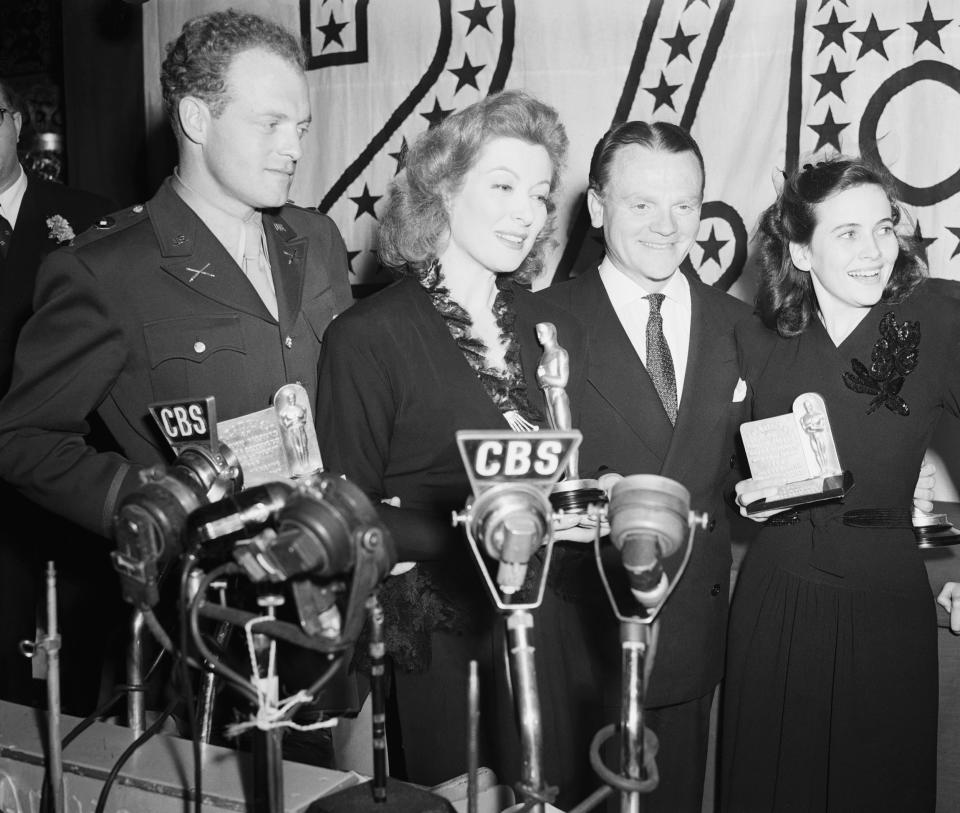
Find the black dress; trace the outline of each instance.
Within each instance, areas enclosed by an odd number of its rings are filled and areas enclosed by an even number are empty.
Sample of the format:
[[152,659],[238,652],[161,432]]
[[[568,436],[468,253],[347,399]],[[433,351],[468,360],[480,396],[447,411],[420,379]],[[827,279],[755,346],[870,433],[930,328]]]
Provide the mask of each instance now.
[[[934,811],[936,790],[937,688],[936,606],[908,517],[924,451],[943,412],[960,415],[960,303],[941,295],[942,280],[927,280],[901,305],[877,304],[837,348],[818,320],[798,337],[783,340],[754,321],[737,334],[756,419],[787,413],[796,395],[813,390],[824,396],[841,464],[853,474],[856,483],[845,499],[798,511],[793,524],[766,525],[748,551],[740,571],[731,610],[723,712],[721,789],[724,811]],[[883,527],[854,527],[844,522],[844,513],[866,509],[872,518],[884,510]],[[906,374],[897,393],[897,367],[887,377],[884,358],[895,358]],[[919,344],[913,349],[915,334],[904,322],[919,323]],[[870,392],[857,392],[844,381],[844,372],[853,383]],[[875,370],[872,380],[853,360]],[[884,318],[887,340],[880,341]]]
[[[375,501],[398,497],[401,508],[380,510],[405,558],[421,560],[413,570],[387,580],[381,588],[387,649],[393,667],[407,780],[430,787],[467,771],[467,681],[469,660],[479,661],[481,704],[481,765],[492,768],[501,782],[509,784],[519,778],[520,762],[512,702],[506,693],[502,625],[471,555],[462,529],[452,527],[451,512],[462,511],[472,491],[456,443],[456,431],[511,428],[453,335],[439,303],[420,282],[409,277],[359,302],[332,323],[325,336],[321,358],[317,418],[318,434],[325,468],[345,474]],[[546,425],[543,397],[536,380],[536,368],[542,349],[536,339],[536,322],[552,321],[571,360],[571,380],[567,389],[576,408],[583,340],[579,322],[555,305],[509,283],[514,334],[519,348],[521,402],[526,400],[525,418]],[[545,765],[556,764],[549,749],[566,745],[564,737],[552,736],[552,714],[567,711],[549,699],[562,688],[563,670],[548,661],[557,647],[541,646],[536,653],[545,725]],[[545,606],[535,612],[535,626],[553,630]],[[400,754],[391,750],[391,770],[396,777]],[[560,778],[550,769],[545,778],[557,785]]]

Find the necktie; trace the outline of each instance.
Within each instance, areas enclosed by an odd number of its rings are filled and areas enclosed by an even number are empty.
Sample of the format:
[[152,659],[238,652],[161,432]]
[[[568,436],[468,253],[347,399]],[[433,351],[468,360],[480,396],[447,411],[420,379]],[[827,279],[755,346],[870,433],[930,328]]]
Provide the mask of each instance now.
[[674,367],[671,353],[663,333],[663,324],[660,309],[665,294],[652,294],[645,297],[650,303],[650,311],[646,329],[647,370],[659,395],[671,423],[675,424],[677,413],[677,393]]
[[13,231],[11,225],[7,219],[0,212],[0,254],[5,258],[7,255]]
[[244,247],[243,268],[244,272],[254,287],[267,308],[275,319],[279,316],[276,295],[270,270],[263,248],[261,223],[259,218],[254,217],[244,222]]

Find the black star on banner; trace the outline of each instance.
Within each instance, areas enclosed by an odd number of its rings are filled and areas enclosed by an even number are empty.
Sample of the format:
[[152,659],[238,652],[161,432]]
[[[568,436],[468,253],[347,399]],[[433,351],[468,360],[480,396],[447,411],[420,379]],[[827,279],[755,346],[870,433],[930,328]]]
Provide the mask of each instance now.
[[[831,2],[834,0],[822,0],[821,4],[818,10],[819,11],[821,10]],[[845,6],[847,6],[847,0],[838,0]]]
[[947,229],[952,235],[958,239],[958,243],[956,247],[950,257],[952,259],[957,256],[960,251],[960,227],[947,227]]
[[357,251],[349,251],[348,249],[347,253],[348,269],[350,274],[355,274],[357,273],[353,266],[353,260],[363,252],[359,250]]
[[478,73],[487,66],[483,65],[473,66],[470,62],[469,58],[465,53],[463,65],[460,68],[448,70],[457,77],[458,81],[455,94],[463,87],[467,85],[479,90],[476,79]]
[[914,230],[914,239],[925,262],[927,261],[927,248],[938,238],[934,237],[927,238],[923,236],[920,223],[918,220]]
[[697,244],[702,248],[703,252],[700,266],[702,267],[707,261],[712,259],[721,266],[720,249],[730,241],[718,239],[715,232],[715,227],[711,226],[709,237],[705,240],[696,240]]
[[315,27],[324,35],[324,41],[320,51],[323,51],[331,42],[335,42],[343,47],[343,43],[340,36],[340,32],[350,23],[338,23],[332,10],[327,24]]
[[671,85],[667,83],[663,72],[661,71],[660,81],[658,86],[654,88],[642,88],[646,91],[652,94],[655,99],[655,104],[653,112],[656,112],[659,107],[663,105],[669,106],[671,110],[676,110],[672,101],[672,94],[682,86],[680,85]]
[[440,107],[438,98],[436,96],[433,109],[427,113],[419,114],[427,120],[430,128],[437,126],[447,117],[454,112],[454,108],[448,109],[444,109]]
[[881,30],[878,25],[875,15],[871,14],[870,22],[865,30],[861,32],[850,32],[853,36],[861,40],[861,44],[860,51],[857,57],[858,60],[871,51],[875,51],[885,59],[888,59],[884,45],[884,40],[897,30],[896,28],[885,30]]
[[374,207],[376,203],[382,196],[375,196],[370,193],[366,182],[361,196],[349,197],[357,206],[357,211],[355,215],[355,221],[363,214],[369,214],[375,219],[377,219]]
[[394,175],[398,174],[401,169],[403,169],[408,149],[408,144],[404,135],[402,138],[400,149],[396,152],[388,153],[389,156],[395,159],[396,163],[396,167],[394,173]]
[[854,72],[841,72],[836,69],[835,59],[831,56],[828,68],[824,73],[816,74],[812,74],[812,77],[820,83],[820,90],[816,100],[818,101],[829,93],[834,93],[841,101],[845,101],[842,89],[842,82]]
[[940,39],[940,30],[949,24],[951,20],[940,20],[934,19],[930,4],[928,1],[921,21],[907,23],[916,30],[917,36],[913,51],[916,52],[919,46],[925,42],[929,42],[943,53],[944,51]]
[[833,145],[837,152],[841,151],[839,136],[842,130],[847,127],[849,123],[836,122],[833,116],[832,109],[828,107],[828,111],[822,124],[818,125],[806,125],[817,133],[818,137],[818,142],[813,152],[819,151],[824,146],[828,144]]
[[670,55],[667,64],[669,65],[676,57],[681,56],[685,57],[690,61],[689,47],[693,40],[697,38],[698,34],[686,35],[683,30],[679,22],[674,36],[660,38],[670,46]]
[[830,17],[827,23],[812,26],[819,31],[823,38],[818,53],[822,53],[829,45],[834,44],[838,46],[841,50],[845,51],[845,46],[843,40],[843,36],[846,30],[854,24],[853,20],[846,22],[839,21],[835,9],[832,9]]
[[459,11],[459,14],[467,18],[470,23],[467,33],[468,35],[476,28],[481,26],[491,32],[487,19],[494,6],[482,6],[479,0],[475,0],[473,8],[467,11]]

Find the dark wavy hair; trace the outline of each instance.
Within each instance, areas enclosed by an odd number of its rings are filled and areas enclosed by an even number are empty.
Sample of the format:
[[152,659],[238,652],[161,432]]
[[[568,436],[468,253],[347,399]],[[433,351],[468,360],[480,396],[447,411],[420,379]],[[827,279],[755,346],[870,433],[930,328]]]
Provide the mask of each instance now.
[[488,96],[447,118],[418,137],[410,148],[404,160],[404,168],[391,185],[386,210],[380,219],[378,252],[381,262],[392,269],[397,276],[412,276],[423,280],[428,268],[443,250],[449,235],[449,222],[446,197],[459,191],[469,170],[474,166],[483,147],[494,138],[514,138],[546,148],[552,167],[550,193],[547,200],[547,219],[530,252],[512,276],[518,283],[527,284],[542,270],[545,251],[556,229],[556,193],[568,148],[568,137],[556,110],[523,91],[506,90]]
[[205,101],[215,117],[219,115],[227,101],[226,75],[232,60],[238,54],[257,47],[281,57],[302,70],[305,64],[304,52],[300,41],[284,27],[260,16],[229,9],[195,17],[185,23],[178,38],[167,46],[167,53],[161,67],[161,83],[164,108],[175,132],[180,130],[177,110],[180,100],[186,96],[194,96]]
[[704,161],[698,144],[687,131],[675,124],[658,121],[649,122],[634,120],[615,124],[601,137],[594,149],[590,165],[588,187],[601,196],[609,180],[612,164],[617,153],[622,147],[633,144],[655,150],[671,153],[691,152],[696,158],[701,169],[701,192],[705,177]]
[[[818,305],[810,274],[797,268],[791,258],[790,243],[809,244],[817,224],[817,205],[843,191],[865,185],[875,185],[883,190],[891,206],[891,218],[895,226],[901,222],[903,215],[896,193],[895,183],[886,170],[862,158],[837,155],[815,164],[808,163],[786,176],[777,200],[761,214],[754,238],[758,251],[760,269],[756,309],[764,324],[785,337],[801,334],[814,318]],[[898,229],[896,233],[900,251],[881,300],[891,305],[903,301],[927,275],[927,267],[916,238]]]

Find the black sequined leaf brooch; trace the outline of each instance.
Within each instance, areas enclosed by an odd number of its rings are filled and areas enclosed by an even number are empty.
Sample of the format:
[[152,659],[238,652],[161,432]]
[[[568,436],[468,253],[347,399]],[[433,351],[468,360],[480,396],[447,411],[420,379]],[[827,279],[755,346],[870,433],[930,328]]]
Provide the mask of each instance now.
[[846,386],[855,392],[868,394],[873,396],[866,414],[870,414],[882,405],[902,416],[909,415],[910,407],[899,394],[906,378],[918,365],[920,334],[919,321],[898,323],[893,312],[888,312],[880,319],[880,337],[874,345],[869,369],[857,359],[851,359],[852,372],[844,372],[842,376]]

